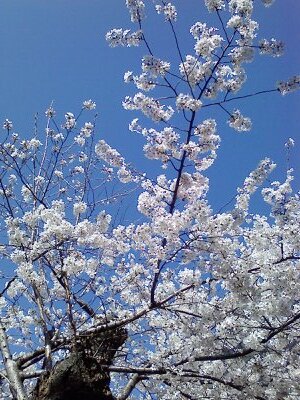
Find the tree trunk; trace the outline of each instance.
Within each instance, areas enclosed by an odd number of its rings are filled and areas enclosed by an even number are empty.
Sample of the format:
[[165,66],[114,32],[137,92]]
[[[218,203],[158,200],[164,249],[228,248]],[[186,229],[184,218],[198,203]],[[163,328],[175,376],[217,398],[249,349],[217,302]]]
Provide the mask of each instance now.
[[57,363],[52,370],[45,373],[39,380],[33,393],[31,400],[115,400],[109,388],[110,380],[109,372],[105,371],[101,366],[111,364],[118,348],[122,346],[127,337],[126,331],[122,329],[104,332],[93,336],[80,337],[78,341],[67,358]]

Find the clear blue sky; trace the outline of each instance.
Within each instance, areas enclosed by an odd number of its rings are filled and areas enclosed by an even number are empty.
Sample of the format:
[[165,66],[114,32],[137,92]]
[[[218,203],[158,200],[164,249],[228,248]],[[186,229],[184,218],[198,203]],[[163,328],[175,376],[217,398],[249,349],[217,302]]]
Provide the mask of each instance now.
[[[135,114],[123,111],[120,102],[132,89],[123,83],[123,73],[128,70],[139,72],[139,56],[146,54],[145,49],[112,49],[107,46],[104,37],[107,30],[116,27],[132,27],[123,0],[1,0],[0,51],[1,56],[0,67],[0,122],[6,118],[13,120],[15,132],[28,136],[32,130],[34,116],[37,111],[41,116],[40,127],[46,107],[54,100],[55,107],[62,117],[65,111],[78,112],[83,100],[91,98],[96,102],[100,116],[97,135],[117,147],[132,162],[142,167],[141,149],[143,140],[129,133],[126,127]],[[237,134],[225,124],[220,122],[220,131],[222,142],[218,160],[210,173],[212,185],[210,196],[216,209],[230,199],[249,171],[255,167],[261,158],[268,156],[281,166],[273,176],[274,179],[282,178],[285,166],[285,155],[284,144],[288,137],[294,137],[296,144],[291,162],[295,169],[298,183],[300,174],[299,150],[300,146],[300,133],[299,92],[283,97],[276,94],[253,98],[240,104],[241,110],[253,120],[253,129],[251,133]],[[254,18],[261,24],[260,36],[280,38],[286,43],[286,52],[282,58],[258,57],[252,65],[248,66],[249,78],[245,92],[273,88],[275,82],[300,73],[300,55],[299,51],[300,33],[299,22],[300,0],[276,0],[274,6],[267,9],[259,5]],[[182,36],[182,43],[189,43],[187,34],[190,24],[199,19],[205,20],[207,16],[202,7],[202,0],[184,0],[175,2],[180,4],[178,25]],[[164,54],[171,54],[168,35],[160,32],[160,25],[156,26],[150,16],[147,31],[158,54],[165,59]],[[222,114],[220,121],[225,118]]]

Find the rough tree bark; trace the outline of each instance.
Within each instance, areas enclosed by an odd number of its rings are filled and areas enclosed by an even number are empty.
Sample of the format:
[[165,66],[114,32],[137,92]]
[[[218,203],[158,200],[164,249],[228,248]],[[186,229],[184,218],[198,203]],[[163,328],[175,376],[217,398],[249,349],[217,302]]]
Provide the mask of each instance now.
[[31,400],[115,400],[109,388],[110,380],[109,373],[102,368],[101,365],[111,365],[116,352],[123,344],[128,336],[124,329],[118,329],[113,331],[108,331],[92,336],[81,336],[72,348],[68,357],[55,365],[53,369],[43,374],[40,378],[32,395]]

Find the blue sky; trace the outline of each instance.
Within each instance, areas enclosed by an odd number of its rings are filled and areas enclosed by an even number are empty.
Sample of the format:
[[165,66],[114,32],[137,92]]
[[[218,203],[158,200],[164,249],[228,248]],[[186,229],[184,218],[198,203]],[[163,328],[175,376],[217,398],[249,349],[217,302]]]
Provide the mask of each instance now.
[[[1,0],[0,49],[1,56],[0,67],[0,121],[9,118],[14,122],[14,130],[27,137],[33,129],[34,115],[38,112],[40,116],[40,124],[42,128],[45,108],[54,100],[54,106],[61,117],[68,111],[76,113],[84,100],[91,98],[95,101],[100,115],[97,135],[117,147],[132,162],[143,168],[144,163],[141,151],[144,140],[128,132],[128,122],[137,115],[122,110],[121,102],[125,95],[132,93],[132,89],[123,83],[123,73],[128,70],[139,72],[140,57],[146,54],[145,49],[112,49],[107,46],[104,37],[107,30],[116,27],[132,27],[123,0]],[[210,198],[217,210],[235,194],[235,189],[261,158],[268,156],[280,165],[271,178],[283,179],[286,165],[284,144],[288,137],[293,137],[296,142],[290,164],[295,168],[298,184],[300,173],[299,153],[300,143],[299,92],[284,97],[274,94],[254,98],[232,106],[239,106],[244,114],[252,117],[253,127],[252,133],[236,134],[224,122],[226,115],[220,115],[219,131],[222,141],[217,162],[209,172],[212,184]],[[300,73],[300,55],[299,50],[300,30],[297,19],[300,14],[300,0],[276,0],[274,5],[267,9],[259,4],[254,17],[261,25],[260,37],[273,37],[282,39],[286,45],[285,55],[280,58],[258,57],[254,63],[247,66],[249,79],[244,92],[273,88],[276,81],[283,80]],[[212,24],[212,16],[203,11],[202,0],[179,0],[179,18],[177,24],[181,40],[186,45],[192,43],[188,36],[189,25],[197,20],[205,21],[208,17]],[[160,18],[152,19],[151,14],[146,22],[146,31],[160,57],[172,56],[172,48],[166,28]]]

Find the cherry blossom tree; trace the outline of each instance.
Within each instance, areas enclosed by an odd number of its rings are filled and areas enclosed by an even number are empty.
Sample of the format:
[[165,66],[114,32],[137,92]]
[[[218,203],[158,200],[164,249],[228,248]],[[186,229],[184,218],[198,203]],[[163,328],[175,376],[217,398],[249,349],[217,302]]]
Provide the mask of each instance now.
[[[123,100],[123,107],[135,113],[128,129],[144,136],[144,156],[161,164],[159,176],[136,169],[115,149],[97,137],[95,102],[86,100],[77,116],[68,111],[61,124],[52,104],[46,112],[46,128],[41,133],[37,128],[32,138],[24,140],[14,132],[12,121],[6,120],[3,125],[6,135],[0,145],[1,274],[0,301],[1,399],[43,400],[208,399],[296,400],[300,395],[299,326],[300,314],[299,291],[300,241],[299,237],[300,209],[299,196],[292,191],[293,172],[289,169],[283,182],[274,182],[262,190],[262,197],[271,210],[269,215],[252,214],[249,208],[250,197],[264,182],[276,165],[269,159],[263,159],[237,190],[235,201],[226,211],[214,212],[207,199],[210,184],[205,172],[215,161],[220,141],[215,118],[203,118],[204,110],[220,109],[220,119],[227,117],[229,126],[239,132],[251,130],[251,120],[238,109],[239,100],[256,94],[238,94],[246,80],[245,64],[252,61],[256,53],[277,57],[283,53],[283,43],[274,39],[258,39],[258,23],[252,20],[253,7],[271,6],[273,0],[200,0],[216,20],[214,28],[203,22],[196,22],[190,29],[195,48],[183,48],[178,37],[176,4],[159,1],[125,0],[134,29],[113,29],[105,36],[110,46],[144,46],[140,73],[126,72],[123,79],[136,87],[137,92]],[[167,24],[174,38],[174,49],[180,64],[174,65],[156,56],[144,30],[148,5],[157,12],[157,23]],[[114,222],[113,215],[119,200],[124,197],[136,202],[137,210],[130,223],[121,225]],[[299,88],[300,77],[296,76],[267,91],[284,95]],[[291,138],[286,145],[288,150],[294,145]]]

